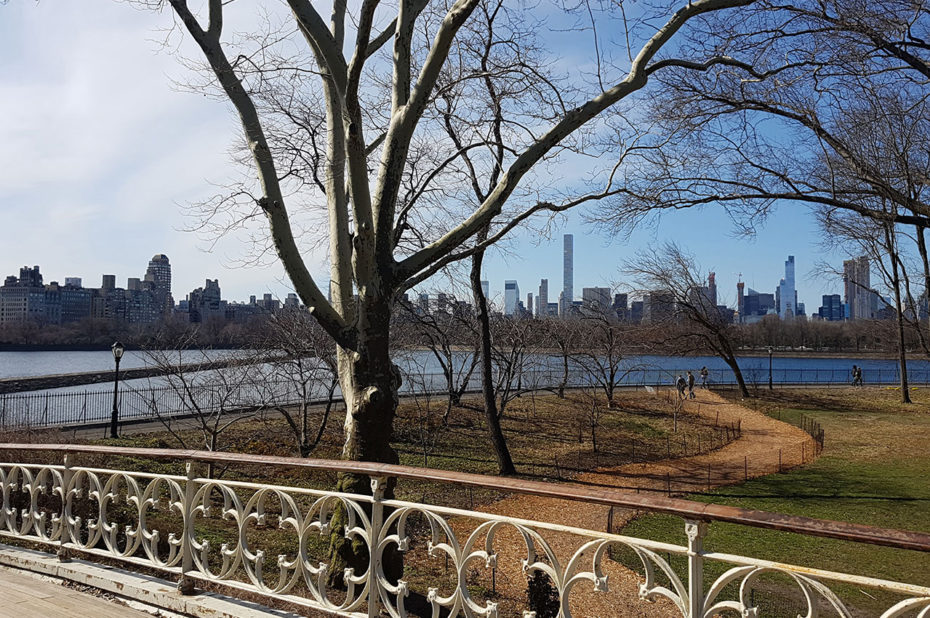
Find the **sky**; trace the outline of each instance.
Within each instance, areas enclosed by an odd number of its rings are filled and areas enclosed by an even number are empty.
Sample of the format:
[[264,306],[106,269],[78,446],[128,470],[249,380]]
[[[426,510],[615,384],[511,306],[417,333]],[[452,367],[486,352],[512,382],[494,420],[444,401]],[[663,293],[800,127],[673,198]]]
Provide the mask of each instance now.
[[[0,258],[0,277],[16,274],[22,265],[40,265],[46,282],[80,276],[87,287],[99,287],[102,274],[115,274],[121,287],[129,277],[142,277],[153,254],[165,253],[172,263],[174,295],[177,301],[208,279],[219,279],[224,298],[235,301],[269,292],[281,298],[292,291],[279,264],[241,265],[244,249],[242,237],[209,239],[192,232],[188,205],[213,196],[216,187],[239,172],[230,161],[230,150],[238,134],[238,121],[225,103],[174,87],[187,73],[172,50],[163,49],[169,15],[136,10],[124,3],[107,0],[40,2],[14,1],[0,5],[0,136],[0,229],[4,233]],[[798,293],[808,312],[815,312],[824,293],[842,293],[841,280],[814,275],[815,264],[825,258],[839,266],[842,256],[822,256],[813,219],[803,206],[783,205],[753,239],[737,238],[732,224],[719,208],[665,214],[656,227],[643,230],[627,241],[611,239],[583,222],[579,212],[570,216],[545,239],[534,232],[519,232],[509,240],[506,251],[495,251],[487,257],[484,278],[490,281],[492,296],[502,296],[504,279],[517,279],[524,300],[527,292],[536,292],[541,278],[549,278],[550,300],[555,301],[562,286],[562,233],[574,233],[575,293],[579,298],[583,287],[623,284],[622,263],[656,243],[673,240],[695,255],[703,269],[716,271],[721,301],[733,305],[738,274],[749,287],[774,294],[788,254],[796,256]],[[329,278],[322,250],[307,249],[308,267],[321,282]],[[442,288],[442,280],[427,287]]]

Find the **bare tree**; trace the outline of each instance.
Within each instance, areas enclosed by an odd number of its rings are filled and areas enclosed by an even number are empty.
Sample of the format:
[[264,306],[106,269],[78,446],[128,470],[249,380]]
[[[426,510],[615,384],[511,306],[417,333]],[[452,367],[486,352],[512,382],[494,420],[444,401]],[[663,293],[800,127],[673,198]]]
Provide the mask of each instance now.
[[[493,110],[499,101],[485,88],[470,87],[488,75],[516,89],[527,74],[547,76],[543,68],[554,65],[544,43],[529,34],[513,37],[511,25],[530,21],[532,9],[508,8],[481,0],[458,0],[448,5],[406,0],[391,6],[368,0],[352,6],[336,0],[327,23],[309,0],[288,0],[289,19],[264,31],[229,36],[230,3],[212,0],[198,14],[183,0],[137,0],[146,6],[170,6],[180,26],[202,50],[212,89],[231,104],[238,115],[248,155],[241,157],[256,179],[206,205],[207,222],[224,229],[263,219],[270,243],[301,300],[338,346],[339,379],[346,406],[343,458],[396,464],[398,458],[390,442],[401,374],[391,361],[391,314],[400,295],[452,263],[474,256],[537,213],[560,211],[617,193],[612,177],[601,187],[568,195],[546,189],[541,181],[533,192],[522,187],[543,177],[541,167],[571,145],[584,150],[589,142],[579,136],[642,90],[659,71],[674,65],[701,70],[714,65],[718,57],[665,57],[676,34],[701,15],[751,4],[753,0],[682,0],[646,9],[636,20],[625,23],[627,47],[613,57],[631,59],[623,63],[598,62],[590,80],[576,74],[546,92],[528,90],[502,111],[509,120],[507,132],[457,146],[441,129],[444,110]],[[324,204],[329,253],[331,302],[311,273],[294,225],[301,210]],[[464,152],[480,155],[480,175],[501,171],[480,200],[459,181]],[[337,485],[340,491],[370,493],[369,479],[344,474]],[[360,569],[363,563],[334,525],[336,551]],[[481,14],[495,16],[491,38],[476,25]],[[501,66],[496,59],[521,50],[539,52],[538,63],[527,52]],[[623,21],[623,12],[611,8],[604,16]],[[451,71],[455,88],[439,87]],[[330,565],[331,572],[342,573],[341,565]]]
[[[167,0],[183,28],[202,50],[214,83],[237,111],[258,183],[258,195],[242,190],[251,208],[241,218],[264,216],[273,247],[302,301],[339,346],[340,380],[348,408],[344,454],[349,459],[396,462],[389,441],[389,428],[396,408],[398,375],[390,361],[390,315],[398,295],[448,265],[492,244],[536,212],[558,210],[604,196],[604,190],[559,201],[520,199],[504,211],[523,178],[585,125],[645,86],[655,73],[677,61],[658,57],[679,30],[698,15],[751,4],[751,0],[701,0],[681,4],[677,10],[659,9],[654,21],[631,24],[631,64],[622,68],[599,67],[596,83],[562,89],[563,98],[534,100],[530,91],[506,111],[512,131],[458,147],[431,130],[452,101],[458,109],[495,107],[482,90],[467,87],[489,73],[513,85],[543,64],[480,65],[494,58],[489,53],[459,54],[472,40],[468,35],[476,7],[486,14],[506,10],[474,0],[459,0],[446,9],[419,2],[401,2],[393,16],[376,2],[363,2],[350,17],[348,5],[336,2],[328,25],[307,0],[289,0],[291,25],[272,36],[238,37],[246,50],[223,38],[227,7],[219,0],[211,0],[200,17],[182,0]],[[438,200],[423,199],[448,180],[455,189],[455,179],[444,174],[443,161],[462,163],[461,152],[492,148],[505,139],[504,160],[494,154],[501,175],[482,201],[462,200],[466,216],[454,219]],[[291,224],[291,212],[309,201],[290,191],[323,193],[329,224],[332,302],[328,301],[306,266]],[[318,158],[303,162],[309,181],[289,184],[298,166],[284,156],[288,145],[271,140],[265,125],[296,128],[293,133],[318,135]],[[504,21],[497,21],[492,50],[545,49],[529,39],[512,40]],[[459,90],[436,90],[453,59],[480,60],[457,69]],[[411,157],[426,151],[427,139],[438,162],[429,173],[420,173]],[[234,201],[216,202],[214,215],[230,215]],[[414,195],[402,191],[413,173],[421,179]],[[275,109],[281,93],[293,93],[289,109]],[[467,243],[493,225],[487,240],[468,249]],[[343,488],[363,491],[367,481],[345,480]],[[306,51],[285,55],[278,47],[295,49],[302,38]],[[385,115],[367,105],[389,99]],[[533,129],[542,108],[552,118]],[[526,20],[524,13],[514,13],[510,23]],[[692,61],[712,64],[714,59],[688,57]],[[418,229],[413,229],[414,213],[421,212]],[[302,113],[315,107],[317,115]]]
[[[256,387],[259,376],[257,363],[232,352],[227,359],[220,359],[209,350],[189,345],[196,336],[195,331],[190,331],[183,339],[171,342],[161,341],[151,349],[144,351],[147,363],[159,369],[160,377],[147,379],[149,387],[145,392],[149,412],[183,448],[191,448],[187,433],[192,432],[199,437],[200,447],[213,452],[221,449],[220,436],[237,422],[253,418],[264,409]],[[211,464],[208,470],[212,478],[215,467]],[[213,369],[216,364],[224,365],[223,369]],[[198,370],[198,363],[204,367]]]
[[743,398],[750,395],[736,357],[735,334],[734,327],[718,309],[706,286],[706,280],[694,258],[674,243],[669,242],[659,247],[646,250],[625,264],[624,271],[633,277],[641,292],[659,291],[664,301],[670,305],[662,314],[667,326],[665,339],[674,343],[679,351],[686,353],[699,350],[710,350],[731,368]]
[[548,344],[555,344],[558,351],[560,370],[560,376],[556,389],[556,393],[559,398],[565,398],[565,390],[569,383],[570,377],[570,369],[575,351],[575,344],[579,335],[579,324],[578,320],[542,319],[539,324],[541,333]]
[[257,383],[265,409],[277,412],[287,423],[301,457],[308,457],[322,440],[332,409],[337,400],[338,374],[335,343],[304,310],[288,308],[270,315],[255,344],[257,349],[266,352],[269,362],[260,366],[261,380]]
[[413,354],[408,356],[404,372],[406,387],[405,391],[409,396],[410,405],[404,406],[410,417],[404,425],[413,442],[417,445],[422,457],[422,466],[429,466],[429,456],[436,450],[444,430],[448,428],[446,421],[446,414],[435,400],[436,392],[432,374],[429,370],[429,366],[422,355]]
[[478,340],[475,334],[476,327],[471,307],[466,308],[457,304],[454,296],[442,294],[446,304],[434,312],[405,302],[400,303],[403,310],[399,315],[397,330],[401,331],[401,337],[407,345],[426,348],[432,355],[440,367],[445,381],[447,398],[446,410],[443,416],[443,423],[447,424],[453,407],[460,405],[462,397],[468,388],[478,363]]
[[[911,291],[910,279],[901,244],[906,237],[900,227],[889,221],[878,221],[853,213],[838,211],[824,211],[820,220],[826,235],[824,245],[846,249],[854,259],[866,255],[873,270],[880,275],[881,280],[894,295],[893,303],[886,303],[876,288],[861,281],[849,280],[850,284],[860,288],[862,292],[882,301],[895,318],[895,338],[899,368],[899,377],[902,403],[911,403],[908,384],[906,326],[909,321],[916,322],[919,318],[919,310]],[[925,342],[922,330],[917,326],[918,340]]]
[[628,330],[611,307],[598,304],[582,307],[580,319],[576,321],[578,334],[584,345],[574,345],[573,359],[584,369],[586,374],[593,378],[597,387],[603,391],[607,400],[608,408],[613,408],[615,404],[614,398],[616,389],[626,375],[636,369],[632,367],[622,368],[626,349],[628,345],[624,340],[625,331]]
[[532,354],[533,334],[533,321],[512,316],[499,316],[491,322],[491,331],[493,342],[491,357],[494,369],[494,392],[496,400],[495,408],[497,412],[498,420],[504,417],[508,404],[524,392],[523,378],[528,366],[528,356]]

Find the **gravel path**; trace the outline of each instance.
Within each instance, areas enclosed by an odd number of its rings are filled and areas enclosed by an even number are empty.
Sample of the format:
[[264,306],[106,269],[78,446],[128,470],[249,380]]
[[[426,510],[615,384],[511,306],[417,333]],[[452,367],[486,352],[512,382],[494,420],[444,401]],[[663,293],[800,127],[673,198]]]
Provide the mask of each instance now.
[[[704,454],[644,464],[631,464],[581,475],[574,480],[579,483],[618,487],[623,491],[635,491],[629,487],[666,494],[670,483],[672,494],[705,489],[708,485],[707,470],[711,471],[710,486],[720,486],[771,473],[799,465],[814,458],[814,440],[800,429],[739,405],[728,402],[709,391],[698,391],[698,398],[685,404],[685,411],[725,424],[741,423],[742,436],[722,448]],[[588,581],[579,583],[571,593],[572,616],[581,618],[681,616],[673,604],[665,599],[652,604],[640,600],[638,594],[641,577],[612,561],[604,560],[605,572],[608,576],[609,589],[608,593],[595,593]],[[488,506],[485,511],[512,517],[543,521],[595,530],[605,530],[608,518],[608,507],[529,496],[513,496]],[[525,602],[526,583],[519,564],[526,556],[525,544],[515,533],[498,540],[497,590],[504,596]],[[563,565],[578,547],[580,538],[567,534],[548,533],[546,539]],[[615,511],[613,515],[614,530],[626,523],[636,513]]]

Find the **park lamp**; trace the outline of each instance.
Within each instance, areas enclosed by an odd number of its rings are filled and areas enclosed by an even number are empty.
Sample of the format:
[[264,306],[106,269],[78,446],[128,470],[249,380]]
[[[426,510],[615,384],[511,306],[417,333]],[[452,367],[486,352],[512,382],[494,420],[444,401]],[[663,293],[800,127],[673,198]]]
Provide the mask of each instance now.
[[768,345],[769,367],[769,390],[773,390],[773,347]]
[[124,352],[124,346],[118,341],[111,346],[111,348],[115,362],[113,404],[110,427],[110,438],[118,438],[118,427],[119,411],[118,407],[119,365]]

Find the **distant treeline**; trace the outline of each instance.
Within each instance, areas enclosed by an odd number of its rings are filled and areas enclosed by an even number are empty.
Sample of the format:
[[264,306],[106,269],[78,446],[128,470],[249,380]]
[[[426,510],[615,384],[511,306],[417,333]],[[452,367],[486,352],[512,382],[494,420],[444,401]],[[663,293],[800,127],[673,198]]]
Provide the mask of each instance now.
[[[264,347],[257,344],[266,338],[272,321],[266,318],[256,318],[244,324],[219,320],[195,324],[178,321],[149,325],[125,325],[106,320],[89,320],[67,325],[43,325],[35,323],[6,324],[0,327],[0,351],[85,351],[108,350],[114,341],[120,341],[128,348],[152,348],[168,342],[183,340],[186,347],[223,348],[228,349]],[[895,353],[895,320],[862,320],[850,322],[832,322],[798,319],[786,322],[775,316],[767,316],[759,322],[749,325],[734,324],[727,328],[735,348],[745,350],[765,350],[769,345],[782,351],[792,349],[842,353],[847,352]],[[664,354],[696,354],[706,352],[700,349],[680,349],[669,329],[688,329],[687,324],[662,324],[660,329],[652,323],[623,325],[623,334],[628,354],[638,350]],[[474,331],[461,316],[445,318],[433,318],[447,333],[452,344],[468,349],[473,346]],[[398,347],[426,345],[407,321],[400,320],[393,329]],[[537,333],[535,345],[545,348],[551,328],[529,328],[528,332]],[[919,338],[912,328],[905,336],[911,351],[920,351]],[[534,318],[523,318],[529,326],[539,321]],[[497,320],[513,320],[499,316]]]

